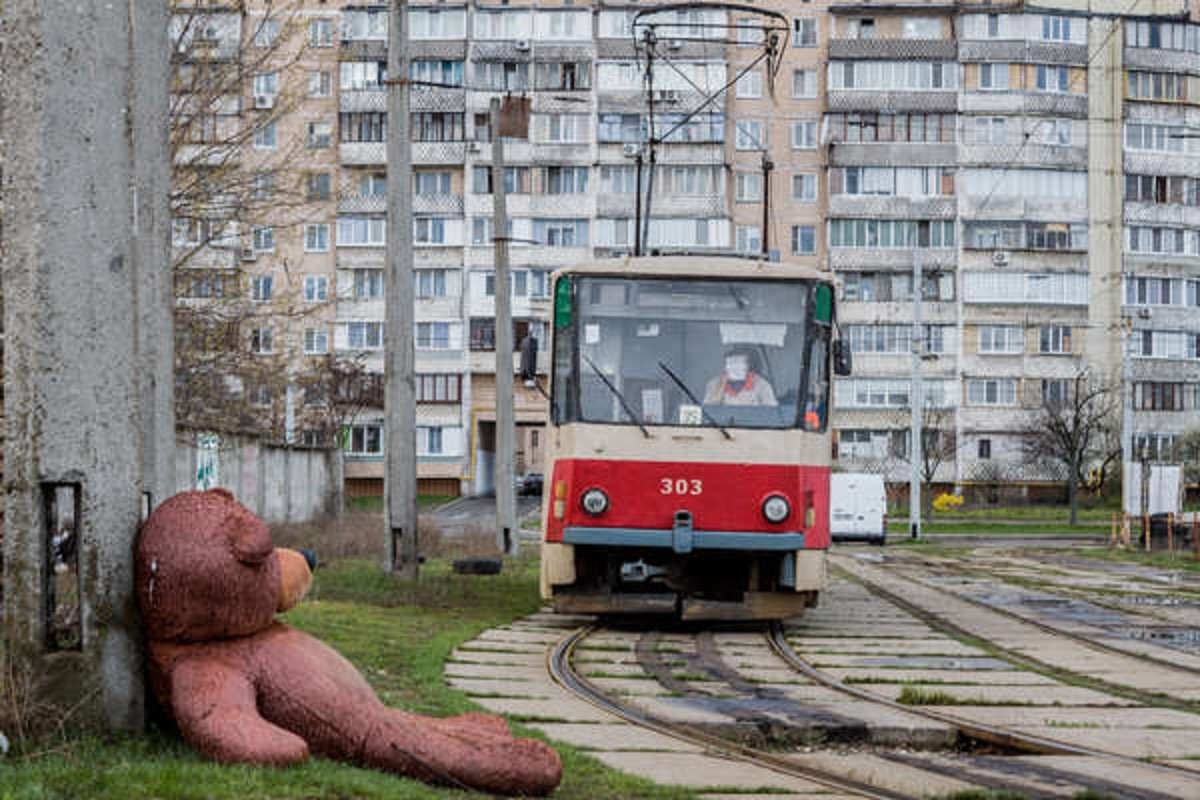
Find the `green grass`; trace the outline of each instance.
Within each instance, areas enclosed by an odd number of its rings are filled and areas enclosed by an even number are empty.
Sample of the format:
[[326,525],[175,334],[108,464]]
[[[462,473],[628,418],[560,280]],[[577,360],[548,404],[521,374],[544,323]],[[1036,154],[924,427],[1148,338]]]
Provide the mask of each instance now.
[[938,690],[931,690],[909,685],[904,685],[897,699],[898,704],[919,706],[937,705],[961,705],[968,704],[963,699],[944,691]]
[[[383,513],[383,496],[360,496],[347,499],[345,504],[346,510],[354,512]],[[418,511],[427,511],[432,510],[457,498],[449,496],[437,495],[417,495]]]
[[[928,534],[989,535],[1011,535],[1018,536],[1039,535],[1090,534],[1098,536],[1109,534],[1109,525],[1083,522],[1073,527],[1065,523],[1035,522],[1024,524],[991,523],[981,522],[931,521],[925,520],[922,526],[922,532]],[[899,535],[907,536],[909,529],[907,519],[889,521],[888,531],[893,538]]]
[[1194,561],[1190,550],[1173,554],[1159,551],[1148,553],[1140,549],[1123,550],[1105,547],[1097,547],[1071,551],[1072,555],[1114,562],[1129,563],[1163,569],[1174,569],[1195,572],[1200,572],[1200,561]]
[[[438,717],[477,708],[467,696],[445,685],[441,666],[454,647],[488,629],[538,609],[536,560],[507,561],[502,575],[479,577],[453,575],[446,561],[427,563],[416,586],[397,584],[370,561],[348,561],[320,569],[308,598],[284,617],[287,622],[324,640],[354,663],[386,703]],[[0,800],[154,797],[159,798],[433,798],[474,796],[320,759],[289,769],[220,766],[203,759],[173,735],[153,730],[145,736],[107,740],[89,738],[53,743],[41,752],[6,760],[0,768]],[[608,768],[575,748],[555,744],[564,761],[565,778],[555,798],[690,798],[695,795],[683,789],[659,786]],[[524,735],[540,735],[516,725]]]
[[[1003,505],[962,508],[944,513],[933,512],[930,518],[948,520],[968,520],[985,522],[991,520],[1013,520],[1047,522],[1066,524],[1069,518],[1069,509],[1068,505],[1029,504],[1013,506]],[[1094,507],[1079,507],[1078,512],[1079,521],[1103,522],[1107,523],[1113,513],[1119,512],[1119,507],[1115,505],[1111,507],[1101,505]],[[908,518],[908,506],[901,504],[888,511],[890,516]]]

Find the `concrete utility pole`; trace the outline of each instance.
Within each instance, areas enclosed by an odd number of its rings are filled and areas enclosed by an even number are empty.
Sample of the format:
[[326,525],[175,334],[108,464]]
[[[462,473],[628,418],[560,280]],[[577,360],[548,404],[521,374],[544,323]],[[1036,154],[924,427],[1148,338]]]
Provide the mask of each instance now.
[[492,141],[492,172],[494,203],[493,224],[495,300],[495,373],[496,417],[495,427],[496,457],[495,473],[496,479],[497,543],[502,553],[515,555],[519,547],[515,517],[515,426],[513,360],[513,330],[509,260],[509,238],[506,203],[505,172],[500,97],[492,97],[490,104],[490,134]]
[[[18,677],[31,679],[34,703],[70,713],[71,726],[137,732],[144,723],[142,644],[133,583],[133,545],[142,516],[172,491],[174,475],[171,270],[169,252],[168,78],[170,74],[167,4],[127,0],[88,5],[54,0],[5,0],[0,10],[0,163],[5,164],[1,197],[5,240],[3,249],[5,426],[4,481],[4,629],[8,663]],[[75,541],[73,549],[54,544],[57,537]]]
[[1133,339],[1132,322],[1131,318],[1120,318],[1121,368],[1120,396],[1122,409],[1121,445],[1122,453],[1122,490],[1123,497],[1131,496],[1128,486],[1134,458],[1133,447],[1133,412],[1132,353]]
[[912,278],[913,316],[911,339],[912,358],[910,395],[911,415],[910,527],[910,539],[920,538],[921,518],[921,466],[923,459],[922,437],[923,413],[923,389],[921,371],[923,350],[922,315],[922,271],[921,252],[919,248],[913,250],[913,274]]
[[393,0],[390,18],[388,63],[389,91],[388,101],[387,184],[388,197],[385,338],[385,433],[386,569],[407,580],[416,580],[419,570],[418,559],[415,386],[412,179],[412,156],[409,126],[408,0]]

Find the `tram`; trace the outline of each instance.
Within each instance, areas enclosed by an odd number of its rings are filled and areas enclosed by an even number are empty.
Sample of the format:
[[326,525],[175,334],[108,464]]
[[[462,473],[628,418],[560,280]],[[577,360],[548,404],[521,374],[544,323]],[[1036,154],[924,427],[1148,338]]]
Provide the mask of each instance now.
[[[560,612],[615,614],[671,614],[683,619],[780,620],[815,605],[826,580],[831,449],[829,415],[831,374],[850,374],[849,352],[835,337],[835,293],[830,274],[798,266],[719,256],[661,257],[605,261],[561,270],[553,275],[550,376],[551,419],[546,450],[540,592]],[[523,346],[521,371],[528,382],[535,374],[536,345]]]

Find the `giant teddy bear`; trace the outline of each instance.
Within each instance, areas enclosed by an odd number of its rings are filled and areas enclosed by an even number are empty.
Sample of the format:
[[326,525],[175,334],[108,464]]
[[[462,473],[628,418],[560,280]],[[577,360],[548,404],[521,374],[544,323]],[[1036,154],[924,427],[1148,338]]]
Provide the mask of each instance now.
[[275,614],[294,606],[308,589],[312,576],[305,556],[295,551],[274,547],[266,525],[224,490],[179,493],[161,505],[144,524],[137,542],[135,579],[149,654],[149,678],[159,702],[172,713],[185,739],[202,752],[221,762],[287,765],[304,761],[310,752],[440,784],[504,794],[545,795],[561,781],[561,763],[555,751],[539,741],[515,738],[501,718],[477,713],[435,720],[384,706],[353,666],[321,641],[275,620]]

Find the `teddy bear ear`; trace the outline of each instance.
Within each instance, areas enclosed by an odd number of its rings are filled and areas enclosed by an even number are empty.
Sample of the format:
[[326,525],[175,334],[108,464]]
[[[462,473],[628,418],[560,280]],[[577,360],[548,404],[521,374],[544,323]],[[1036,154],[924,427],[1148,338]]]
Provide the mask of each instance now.
[[235,502],[237,501],[232,492],[225,488],[217,487],[218,488],[209,489],[207,493],[215,494]]

